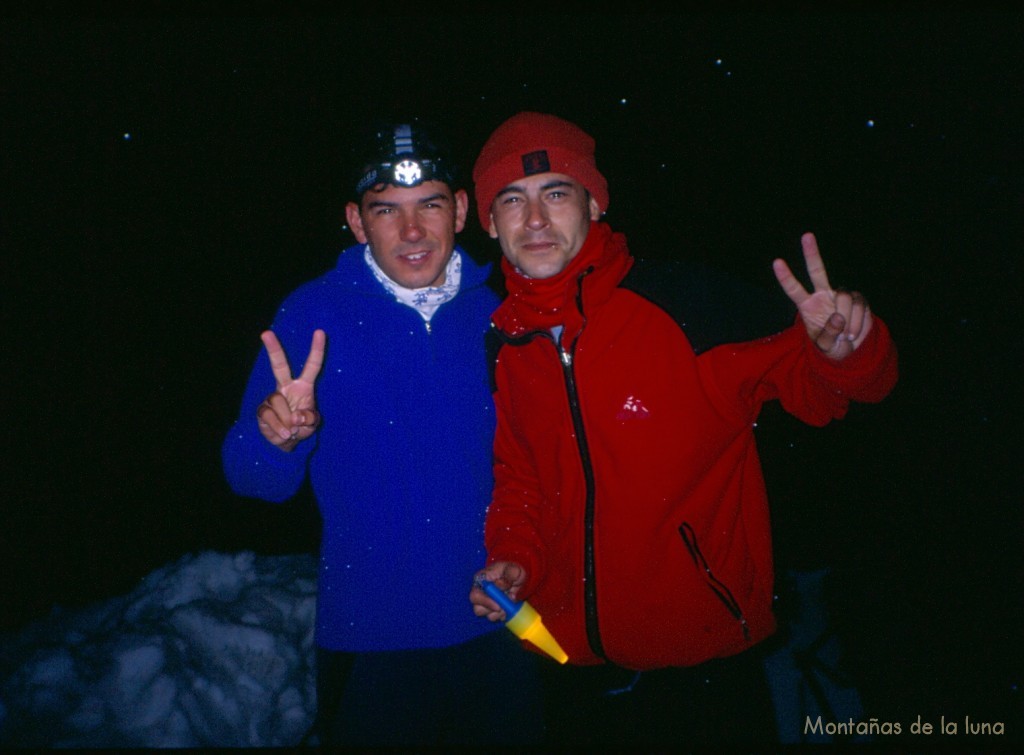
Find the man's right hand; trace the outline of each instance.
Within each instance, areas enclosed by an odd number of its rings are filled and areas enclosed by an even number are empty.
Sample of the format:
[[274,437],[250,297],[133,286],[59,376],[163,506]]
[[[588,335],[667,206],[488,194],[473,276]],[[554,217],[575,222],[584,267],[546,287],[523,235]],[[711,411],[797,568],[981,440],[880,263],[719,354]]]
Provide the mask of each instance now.
[[309,437],[317,430],[321,419],[316,407],[314,388],[315,381],[323,365],[326,339],[325,331],[318,329],[313,332],[311,348],[300,376],[294,379],[285,353],[275,334],[269,330],[261,334],[278,388],[257,407],[258,425],[263,436],[272,444],[283,451],[290,452],[303,440]]
[[[526,572],[519,563],[506,561],[495,561],[476,575],[477,579],[487,580],[493,583],[515,601],[519,590],[526,580]],[[504,612],[497,603],[484,592],[478,585],[474,584],[469,596],[475,615],[488,618],[492,622],[506,620]]]

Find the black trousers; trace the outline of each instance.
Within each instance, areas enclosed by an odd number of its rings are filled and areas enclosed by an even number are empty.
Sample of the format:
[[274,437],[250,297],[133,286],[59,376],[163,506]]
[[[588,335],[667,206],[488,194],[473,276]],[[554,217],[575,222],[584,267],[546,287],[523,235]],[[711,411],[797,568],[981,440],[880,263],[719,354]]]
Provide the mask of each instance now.
[[762,653],[756,648],[738,656],[710,661],[693,668],[671,668],[637,672],[612,665],[560,667],[553,663],[542,664],[547,741],[551,748],[577,747],[670,748],[674,751],[691,746],[742,745],[763,746],[778,742],[770,693],[762,663]]
[[528,746],[541,744],[543,736],[542,696],[537,656],[523,649],[512,633],[500,628],[481,637],[452,647],[357,654],[318,649],[318,714],[315,730],[321,746],[397,747],[484,746]]

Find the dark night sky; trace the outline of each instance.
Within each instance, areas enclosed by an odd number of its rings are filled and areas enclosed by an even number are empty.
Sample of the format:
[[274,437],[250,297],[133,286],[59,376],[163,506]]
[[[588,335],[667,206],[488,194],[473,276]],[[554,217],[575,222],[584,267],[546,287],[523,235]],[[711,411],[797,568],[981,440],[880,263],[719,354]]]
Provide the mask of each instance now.
[[[901,350],[902,379],[892,397],[824,430],[808,431],[769,411],[761,430],[782,565],[829,566],[835,575],[834,608],[868,699],[889,715],[1020,711],[1021,544],[1020,399],[1024,102],[1023,13],[988,10],[968,13],[896,12],[586,15],[530,17],[198,16],[163,13],[8,17],[0,26],[3,116],[2,306],[5,385],[4,524],[0,531],[5,629],[46,614],[54,604],[72,606],[126,592],[148,571],[185,552],[208,548],[285,553],[315,546],[318,520],[307,495],[281,508],[233,497],[220,476],[219,449],[275,306],[296,284],[324,270],[351,239],[343,225],[346,150],[356,126],[380,114],[418,113],[450,131],[467,166],[497,123],[520,109],[547,110],[579,122],[598,139],[598,160],[611,185],[610,224],[626,233],[635,255],[686,255],[774,292],[771,259],[781,254],[798,266],[800,232],[816,231],[833,282],[862,290],[890,326]],[[472,222],[461,240],[475,255],[497,257],[496,249]]]

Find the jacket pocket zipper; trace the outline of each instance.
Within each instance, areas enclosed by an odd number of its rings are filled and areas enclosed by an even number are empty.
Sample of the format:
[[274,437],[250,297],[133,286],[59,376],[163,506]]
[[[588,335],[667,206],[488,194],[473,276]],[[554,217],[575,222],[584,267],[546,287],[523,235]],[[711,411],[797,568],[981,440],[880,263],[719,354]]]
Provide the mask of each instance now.
[[706,583],[713,592],[740,624],[745,639],[749,642],[750,638],[749,628],[740,606],[726,585],[717,579],[712,572],[697,543],[696,537],[692,527],[684,521],[678,530],[697,568],[704,572]]

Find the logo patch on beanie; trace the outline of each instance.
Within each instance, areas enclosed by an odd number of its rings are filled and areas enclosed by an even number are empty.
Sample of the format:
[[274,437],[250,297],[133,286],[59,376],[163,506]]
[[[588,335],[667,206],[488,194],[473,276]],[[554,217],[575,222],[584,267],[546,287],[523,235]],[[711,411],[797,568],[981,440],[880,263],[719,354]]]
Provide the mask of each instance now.
[[545,149],[522,155],[522,162],[524,175],[528,176],[540,173],[550,172],[550,164],[547,151]]

